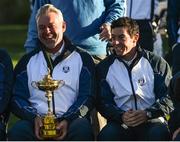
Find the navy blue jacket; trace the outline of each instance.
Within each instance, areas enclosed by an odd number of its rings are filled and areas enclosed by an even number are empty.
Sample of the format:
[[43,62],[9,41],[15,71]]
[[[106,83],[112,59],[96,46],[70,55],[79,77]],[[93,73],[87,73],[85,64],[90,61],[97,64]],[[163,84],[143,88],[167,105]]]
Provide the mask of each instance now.
[[8,106],[11,94],[13,81],[13,67],[11,59],[7,52],[4,50],[0,49],[0,106],[1,104],[0,111],[0,117],[1,121],[7,122],[8,117],[9,113],[8,114],[9,110]]

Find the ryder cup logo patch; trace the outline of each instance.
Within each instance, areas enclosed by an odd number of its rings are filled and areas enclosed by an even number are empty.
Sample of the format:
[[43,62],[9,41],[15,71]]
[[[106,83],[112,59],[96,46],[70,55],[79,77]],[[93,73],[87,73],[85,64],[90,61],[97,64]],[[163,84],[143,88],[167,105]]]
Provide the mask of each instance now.
[[68,66],[64,66],[63,68],[63,72],[66,73],[68,73],[70,71],[70,67]]
[[140,86],[144,86],[145,84],[145,79],[144,78],[140,78],[139,80],[138,78],[138,83]]

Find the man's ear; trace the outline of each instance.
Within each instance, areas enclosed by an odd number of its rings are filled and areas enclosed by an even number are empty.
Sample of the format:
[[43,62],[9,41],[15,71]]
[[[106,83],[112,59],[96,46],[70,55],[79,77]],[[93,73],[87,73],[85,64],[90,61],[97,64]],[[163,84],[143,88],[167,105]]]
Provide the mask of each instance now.
[[62,24],[63,27],[62,28],[64,33],[66,30],[66,23],[67,22],[63,21],[63,26]]
[[138,33],[134,35],[134,42],[137,42],[139,38],[139,33]]

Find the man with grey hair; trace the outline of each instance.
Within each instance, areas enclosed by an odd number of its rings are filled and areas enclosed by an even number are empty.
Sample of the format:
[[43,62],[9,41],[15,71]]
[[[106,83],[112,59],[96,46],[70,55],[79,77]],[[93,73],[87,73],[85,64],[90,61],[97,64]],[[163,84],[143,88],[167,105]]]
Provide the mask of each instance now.
[[[22,141],[31,140],[31,141],[38,140],[85,140],[94,140],[93,133],[90,121],[90,112],[93,108],[94,96],[94,76],[95,70],[93,61],[90,55],[78,49],[63,35],[66,30],[66,24],[60,11],[52,5],[46,4],[40,8],[36,16],[39,44],[34,51],[24,56],[19,62],[15,68],[15,81],[11,105],[12,112],[21,119],[11,129],[8,134],[8,140],[24,140]],[[33,83],[42,82],[45,78],[43,77],[48,76],[54,80],[64,82],[61,87],[60,87],[52,93],[52,104],[47,103],[44,91],[40,90],[36,87],[34,87]],[[45,124],[44,118],[49,112],[49,107],[52,106],[52,112],[56,119],[55,129],[57,133],[54,137],[46,137],[42,135],[42,129],[48,129]]]

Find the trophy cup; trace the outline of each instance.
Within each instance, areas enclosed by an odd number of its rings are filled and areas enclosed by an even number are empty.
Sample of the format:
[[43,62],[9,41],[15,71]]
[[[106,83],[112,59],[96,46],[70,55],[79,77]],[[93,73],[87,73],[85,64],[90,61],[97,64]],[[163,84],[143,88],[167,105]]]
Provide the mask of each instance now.
[[42,128],[40,130],[40,136],[46,139],[53,138],[58,136],[58,132],[56,128],[57,122],[55,115],[56,114],[53,114],[52,110],[50,105],[52,100],[53,91],[59,88],[64,85],[64,81],[62,80],[53,80],[50,74],[49,68],[48,70],[48,74],[44,76],[43,80],[37,82],[33,81],[32,82],[31,84],[33,87],[46,92],[45,96],[47,99],[48,107],[48,111],[46,115],[44,116],[42,116],[43,124]]

